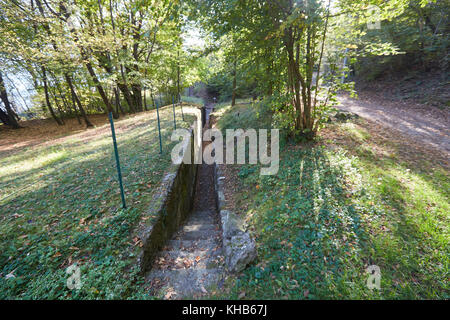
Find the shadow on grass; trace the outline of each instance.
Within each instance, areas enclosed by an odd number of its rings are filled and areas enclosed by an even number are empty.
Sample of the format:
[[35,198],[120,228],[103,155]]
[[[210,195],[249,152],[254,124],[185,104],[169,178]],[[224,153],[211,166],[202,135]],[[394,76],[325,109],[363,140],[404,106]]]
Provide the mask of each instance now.
[[[128,209],[122,210],[111,138],[108,134],[100,135],[97,140],[83,146],[74,140],[62,145],[69,155],[34,169],[18,168],[15,176],[0,179],[1,186],[9,185],[10,192],[30,184],[30,188],[18,192],[0,203],[1,218],[0,253],[0,299],[21,298],[44,299],[74,298],[78,299],[144,297],[143,288],[136,285],[136,268],[131,264],[135,254],[131,232],[141,216],[141,212],[150,206],[153,193],[167,168],[171,165],[170,156],[170,135],[173,129],[172,113],[163,111],[163,132],[164,154],[159,156],[159,143],[157,127],[153,120],[146,121],[147,125],[138,125],[118,134],[119,151],[121,159]],[[67,275],[64,269],[75,262],[81,267],[83,287],[79,290],[72,291],[66,288]],[[49,147],[34,156],[45,155]],[[25,158],[30,156],[24,151]]]
[[[244,290],[248,298],[275,298],[302,299],[306,298],[359,299],[399,298],[403,299],[444,298],[447,291],[445,266],[448,266],[448,239],[445,235],[446,214],[448,205],[446,198],[438,200],[436,216],[417,204],[421,197],[440,198],[440,192],[427,185],[428,192],[416,199],[407,183],[387,165],[381,161],[363,165],[360,158],[350,156],[342,149],[330,150],[318,145],[304,145],[300,147],[289,146],[282,153],[278,176],[260,177],[255,167],[243,166],[238,174],[242,179],[244,196],[248,203],[248,215],[257,235],[259,262],[243,273],[232,290],[236,297]],[[368,290],[366,284],[369,275],[365,269],[372,264],[378,265],[382,270],[381,292]],[[380,185],[377,178],[382,177]]]

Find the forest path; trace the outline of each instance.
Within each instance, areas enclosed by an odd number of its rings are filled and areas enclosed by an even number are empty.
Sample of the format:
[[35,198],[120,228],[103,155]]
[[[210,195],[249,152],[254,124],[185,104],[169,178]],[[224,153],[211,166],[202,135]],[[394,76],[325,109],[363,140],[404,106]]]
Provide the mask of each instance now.
[[391,101],[380,99],[374,97],[368,98],[353,99],[346,95],[340,95],[339,100],[341,104],[340,109],[358,114],[360,116],[401,132],[403,134],[417,141],[433,147],[448,156],[450,155],[450,115],[448,110],[442,110],[435,107]]
[[[152,293],[158,297],[168,299],[199,298],[209,294],[210,289],[220,287],[223,283],[224,270],[223,265],[221,230],[216,204],[214,181],[214,166],[203,163],[199,166],[196,184],[193,209],[184,226],[176,233],[159,254],[152,269],[145,278],[151,285]],[[209,129],[209,115],[213,109],[213,105],[206,105],[206,122],[204,130]],[[204,149],[209,142],[203,142]]]

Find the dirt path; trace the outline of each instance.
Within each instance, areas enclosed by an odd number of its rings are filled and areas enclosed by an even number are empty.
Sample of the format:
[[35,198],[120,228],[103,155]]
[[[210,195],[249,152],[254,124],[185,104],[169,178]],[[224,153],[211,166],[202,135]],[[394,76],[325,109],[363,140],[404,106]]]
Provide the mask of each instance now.
[[[186,222],[168,243],[156,259],[154,266],[147,276],[147,281],[150,282],[152,293],[158,297],[166,299],[199,298],[210,293],[210,287],[219,288],[223,283],[224,270],[223,268],[222,247],[219,217],[216,207],[214,184],[214,166],[203,163],[199,167],[197,179],[193,209]],[[206,111],[206,124],[204,129],[208,129],[209,115],[212,110],[213,106],[209,105]],[[207,142],[202,142],[204,148]]]
[[444,153],[446,156],[450,156],[450,115],[448,111],[429,106],[400,103],[364,96],[359,99],[353,99],[346,96],[342,95],[338,98],[342,105],[338,108],[355,113],[362,117],[399,131],[403,134],[419,142],[430,146]]

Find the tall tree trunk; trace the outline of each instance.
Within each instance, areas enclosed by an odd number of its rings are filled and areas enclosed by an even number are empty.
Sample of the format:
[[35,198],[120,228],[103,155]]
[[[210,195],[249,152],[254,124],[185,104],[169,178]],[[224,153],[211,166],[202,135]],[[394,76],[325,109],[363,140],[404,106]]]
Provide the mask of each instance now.
[[126,78],[122,77],[124,81],[123,83],[117,83],[117,85],[120,90],[124,96],[126,102],[127,102],[129,109],[129,110],[131,113],[135,113],[136,111],[131,92],[129,88],[124,79]]
[[59,114],[59,118],[62,124],[65,125],[65,122],[63,118],[63,110],[62,110],[56,95],[53,89],[52,91],[50,86],[48,89],[49,93],[53,98],[54,104],[55,105],[57,109]]
[[17,113],[14,109],[11,109],[13,114],[13,115],[17,121],[20,121],[21,119]]
[[119,90],[116,86],[114,89],[115,101],[117,113],[119,113],[119,109],[124,116],[125,114],[125,113],[122,107],[120,100],[120,95]]
[[292,28],[290,28],[286,31],[285,40],[285,44],[286,50],[288,54],[288,73],[289,79],[288,90],[293,97],[292,102],[294,108],[295,116],[295,130],[303,130],[302,121],[302,104],[300,98],[300,85],[301,83],[303,88],[303,82],[301,82],[301,76],[299,71],[299,67],[294,55],[294,41],[293,37]]
[[150,87],[150,94],[152,102],[153,108],[154,110],[156,107],[156,103],[153,93],[153,91]]
[[66,109],[67,110],[69,111],[71,115],[76,114],[77,120],[81,125],[80,120],[77,113],[76,112],[76,108],[72,108],[69,102],[67,101],[65,93],[62,90],[60,82],[59,82],[55,76],[53,76],[56,83],[56,87],[61,98],[63,104]]
[[[124,72],[123,64],[121,63],[120,62],[120,67],[116,64],[116,71],[118,72],[120,70],[121,75],[123,83],[122,82],[121,84],[119,79],[117,79],[117,86],[121,92],[122,92],[127,103],[129,107],[129,111],[131,112],[135,112],[135,110],[131,96],[130,90],[129,90]],[[113,1],[109,0],[109,9],[114,39],[114,43],[117,44],[116,35],[116,31],[113,10],[112,2]],[[118,107],[120,108],[122,113],[124,114],[124,112],[122,106],[120,102],[119,96],[116,96],[117,102]],[[118,57],[119,55],[119,51],[117,49],[116,53]]]
[[144,88],[143,91],[144,107],[145,111],[149,111],[148,110],[146,95],[146,88]]
[[[70,89],[73,101],[77,104],[79,110],[85,122],[87,127],[93,127],[92,123],[91,123],[86,114],[86,113],[81,104],[81,102],[74,88],[70,75],[66,72],[65,71],[64,76],[68,85]],[[39,11],[43,17],[45,16],[41,1],[39,0],[35,0]],[[52,34],[48,24],[43,24],[43,25],[49,36],[53,35]],[[55,50],[58,50],[58,47],[55,41],[52,41],[52,45]],[[65,9],[64,5],[61,7]],[[36,30],[36,25],[35,28]]]
[[236,94],[237,78],[236,80],[237,74],[237,61],[236,57],[234,61],[233,74],[233,81],[232,98],[232,102],[231,106],[235,106],[236,102]]
[[[88,59],[88,58],[85,53],[82,53],[83,59],[86,61],[85,64],[92,79],[106,107],[107,112],[111,112],[113,115],[114,120],[119,118],[119,114],[113,109],[111,103],[98,78],[91,63]],[[83,50],[85,49],[81,48],[82,52],[85,51]]]
[[[59,82],[57,82],[57,87],[60,95],[62,99],[63,103],[67,110],[69,110],[69,111],[72,116],[75,115],[76,118],[78,123],[81,125],[82,124],[81,120],[77,111],[76,105],[74,99],[71,99],[69,102],[68,99],[67,99],[65,94],[62,90]],[[72,104],[69,103],[72,102]]]
[[267,93],[268,97],[271,97],[273,94],[273,82],[274,82],[272,74],[273,68],[274,67],[273,65],[274,63],[272,58],[268,64],[267,69],[267,73],[269,76],[268,82]]
[[70,100],[72,101],[72,105],[73,111],[76,117],[78,124],[80,125],[82,124],[81,120],[77,111],[76,104],[74,100],[75,99]]
[[[9,125],[13,128],[16,129],[20,128],[20,126],[17,121],[17,120],[14,116],[14,112],[10,103],[2,75],[0,71],[0,98],[2,101],[5,107],[6,111],[6,113],[4,111],[2,116],[2,122]],[[6,122],[3,119],[8,119]],[[4,114],[6,114],[6,117],[5,116]]]
[[[116,83],[117,86],[122,93],[129,107],[129,111],[132,113],[136,112],[136,108],[133,95],[127,83],[127,82],[123,66],[121,65],[115,69],[120,69],[121,77],[122,79],[117,78]],[[111,58],[106,54],[102,54],[102,59],[98,59],[99,65],[104,68],[107,73],[113,74],[114,70],[111,66]],[[122,112],[123,114],[122,106],[120,105]]]
[[135,84],[133,84],[132,87],[133,95],[133,99],[136,110],[139,112],[143,111],[142,100],[142,89],[141,85]]
[[[74,41],[80,50],[81,56],[97,90],[101,97],[106,107],[106,111],[112,113],[114,119],[118,119],[119,115],[113,108],[111,103],[97,76],[87,53],[86,49],[83,45],[79,43],[79,39],[75,29],[70,27],[70,31],[74,36]],[[64,3],[60,1],[60,9],[62,13],[66,20],[71,16],[67,9]]]
[[86,127],[93,127],[93,125],[88,118],[86,113],[76,92],[73,84],[71,76],[69,74],[65,73],[65,78],[71,92],[72,99],[76,104],[77,105],[81,115],[85,121]]
[[48,87],[47,76],[45,67],[42,66],[41,68],[43,77],[44,91],[45,95],[46,105],[51,115],[58,125],[62,125],[64,124],[56,115],[52,107],[50,100]]
[[178,49],[177,54],[177,99],[181,104],[180,93],[180,54]]
[[0,121],[3,122],[4,125],[11,126],[11,125],[8,114],[0,108]]

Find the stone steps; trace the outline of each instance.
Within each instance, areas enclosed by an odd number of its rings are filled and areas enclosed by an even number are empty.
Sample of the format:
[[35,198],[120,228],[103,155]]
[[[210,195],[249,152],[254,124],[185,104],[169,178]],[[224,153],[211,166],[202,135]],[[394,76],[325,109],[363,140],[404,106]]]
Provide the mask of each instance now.
[[194,298],[210,293],[214,287],[218,287],[222,285],[224,280],[224,271],[220,268],[215,268],[213,269],[189,269],[167,270],[156,270],[151,273],[147,279],[154,287],[160,287],[155,296],[160,298],[169,299]]
[[156,296],[168,299],[184,298],[192,296],[198,297],[207,294],[212,286],[220,286],[223,281],[224,274],[221,235],[220,225],[219,227],[217,213],[213,211],[194,211],[177,233],[168,241],[163,249],[155,260],[152,270],[147,274],[146,282],[151,284],[152,290]]
[[188,251],[180,250],[164,251],[158,258],[154,266],[154,270],[167,270],[190,269],[207,269],[214,268],[218,266],[222,263],[223,259],[221,255],[221,250],[217,249],[215,250],[202,250]]
[[198,212],[194,214],[188,219],[189,224],[190,223],[203,223],[207,224],[208,223],[215,224],[218,222],[216,221],[217,217],[216,214],[213,212]]
[[215,239],[195,240],[185,240],[179,239],[181,240],[169,240],[166,245],[164,249],[168,251],[173,250],[177,250],[181,249],[185,251],[194,251],[200,249],[207,250],[211,250],[217,246],[219,245]]
[[[150,286],[151,293],[157,297],[167,299],[199,298],[208,294],[215,288],[221,288],[224,281],[225,274],[222,250],[221,228],[220,219],[216,210],[213,166],[202,164],[198,169],[194,205],[194,210],[182,226],[168,242],[156,258],[152,270],[146,275],[146,281]],[[205,114],[207,120],[212,109],[207,109]],[[208,121],[206,121],[204,129],[208,127]]]
[[183,226],[182,231],[184,233],[186,233],[198,231],[206,231],[215,232],[219,231],[219,226],[215,225],[211,223],[207,223],[195,222],[194,223],[190,222],[190,223]]

